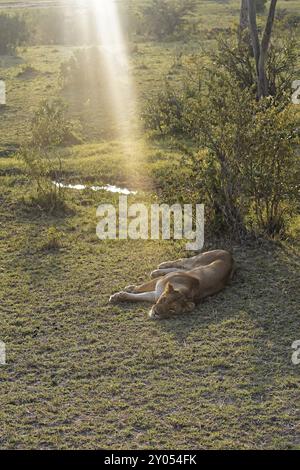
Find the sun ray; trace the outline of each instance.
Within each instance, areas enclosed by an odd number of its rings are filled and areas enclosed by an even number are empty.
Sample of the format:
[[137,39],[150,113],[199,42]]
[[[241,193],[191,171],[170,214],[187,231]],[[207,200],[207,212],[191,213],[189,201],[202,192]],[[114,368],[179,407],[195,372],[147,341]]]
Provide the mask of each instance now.
[[[123,33],[120,18],[119,3],[114,0],[86,0],[85,6],[82,10],[82,31],[84,36],[83,41],[87,43],[92,27],[96,28],[96,41],[99,52],[99,64],[101,64],[101,73],[105,82],[105,99],[109,104],[109,108],[104,114],[104,121],[106,115],[109,120],[112,115],[116,137],[122,147],[122,150],[125,156],[126,167],[124,171],[128,180],[132,179],[131,174],[137,174],[137,165],[140,166],[141,154],[138,141],[140,135],[139,128],[139,116],[136,93],[130,65],[128,46]],[[86,74],[90,77],[91,71],[86,69]],[[95,87],[97,81],[95,76],[94,79]],[[78,0],[78,4],[82,5],[81,0]],[[101,122],[98,122],[99,128],[101,127]],[[135,182],[132,181],[133,188]],[[135,168],[135,172],[131,171]],[[93,83],[93,76],[91,80]]]

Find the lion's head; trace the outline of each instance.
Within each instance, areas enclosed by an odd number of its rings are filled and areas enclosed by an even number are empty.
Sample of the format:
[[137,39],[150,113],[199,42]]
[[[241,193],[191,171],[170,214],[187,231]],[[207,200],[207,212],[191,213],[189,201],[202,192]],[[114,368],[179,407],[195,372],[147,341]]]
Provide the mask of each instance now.
[[183,313],[191,312],[195,308],[195,303],[188,300],[184,294],[178,290],[174,289],[170,283],[167,284],[163,293],[160,297],[155,305],[151,309],[149,313],[149,318],[157,320],[166,318]]

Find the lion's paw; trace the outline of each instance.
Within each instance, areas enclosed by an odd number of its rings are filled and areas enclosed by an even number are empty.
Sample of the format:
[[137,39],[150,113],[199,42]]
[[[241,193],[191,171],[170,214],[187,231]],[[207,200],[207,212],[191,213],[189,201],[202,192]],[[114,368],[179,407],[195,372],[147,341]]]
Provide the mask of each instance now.
[[125,292],[119,292],[112,295],[109,300],[109,303],[116,303],[123,302],[127,300],[127,293]]

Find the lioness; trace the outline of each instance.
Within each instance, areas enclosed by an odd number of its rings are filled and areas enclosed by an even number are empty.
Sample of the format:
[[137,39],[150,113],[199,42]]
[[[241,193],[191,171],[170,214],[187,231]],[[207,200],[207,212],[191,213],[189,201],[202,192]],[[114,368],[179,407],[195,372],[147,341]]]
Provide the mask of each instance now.
[[232,276],[234,263],[232,256],[229,252],[221,250],[214,250],[186,259],[181,259],[160,264],[157,269],[151,273],[152,280],[139,286],[127,286],[124,291],[116,293],[110,297],[110,303],[146,301],[155,303],[149,313],[150,319],[160,319],[169,317],[176,314],[185,313],[192,311],[197,303],[202,299],[217,293],[224,288]]

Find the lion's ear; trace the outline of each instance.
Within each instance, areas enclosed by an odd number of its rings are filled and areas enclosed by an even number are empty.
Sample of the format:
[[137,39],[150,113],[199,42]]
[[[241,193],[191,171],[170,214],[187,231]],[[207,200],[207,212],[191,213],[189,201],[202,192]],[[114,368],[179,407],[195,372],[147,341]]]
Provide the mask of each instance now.
[[174,289],[172,285],[168,282],[166,286],[165,292],[169,294],[174,292]]

